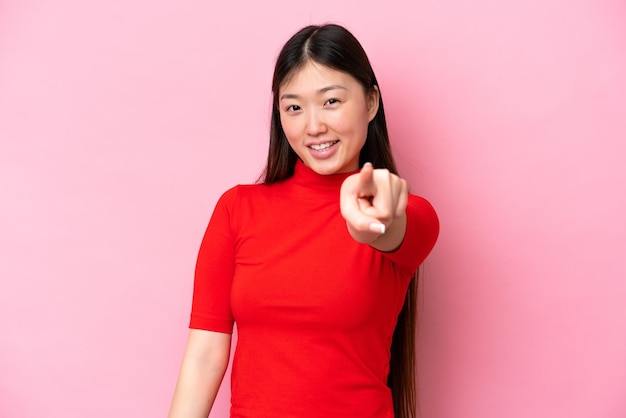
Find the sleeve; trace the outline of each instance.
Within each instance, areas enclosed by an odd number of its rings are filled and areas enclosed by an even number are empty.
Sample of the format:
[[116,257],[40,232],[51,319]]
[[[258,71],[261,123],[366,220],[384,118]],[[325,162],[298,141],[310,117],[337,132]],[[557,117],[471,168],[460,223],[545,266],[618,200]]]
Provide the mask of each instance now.
[[433,207],[426,199],[413,195],[409,195],[408,203],[406,208],[407,220],[406,230],[404,238],[399,248],[393,252],[385,253],[392,261],[408,270],[412,273],[416,271],[431,251],[434,246],[439,234],[439,222],[438,217]]
[[190,323],[190,328],[208,330],[232,334],[234,321],[230,305],[230,294],[234,271],[235,250],[235,235],[233,231],[232,215],[235,202],[237,188],[233,188],[223,194],[218,201],[202,240],[198,255],[195,272],[192,305]]

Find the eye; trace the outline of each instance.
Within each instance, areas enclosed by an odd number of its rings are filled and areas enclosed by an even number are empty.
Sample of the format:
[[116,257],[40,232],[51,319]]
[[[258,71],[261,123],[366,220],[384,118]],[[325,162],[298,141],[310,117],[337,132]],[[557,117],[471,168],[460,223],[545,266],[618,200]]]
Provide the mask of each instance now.
[[287,113],[288,112],[295,112],[301,110],[301,107],[297,105],[291,105],[286,108]]
[[336,98],[331,98],[327,100],[325,104],[328,105],[332,105],[340,103],[340,100]]

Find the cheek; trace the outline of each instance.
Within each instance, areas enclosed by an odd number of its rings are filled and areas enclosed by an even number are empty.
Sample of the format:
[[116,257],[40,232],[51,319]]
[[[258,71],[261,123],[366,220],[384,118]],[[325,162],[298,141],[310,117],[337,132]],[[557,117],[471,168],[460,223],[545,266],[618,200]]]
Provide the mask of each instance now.
[[297,125],[293,119],[289,118],[282,118],[281,116],[281,124],[283,131],[289,142],[291,142],[294,137],[296,136],[297,130]]
[[366,135],[369,121],[367,113],[361,112],[353,112],[350,114],[338,115],[335,121],[334,126],[337,132],[341,132],[347,134],[358,137]]

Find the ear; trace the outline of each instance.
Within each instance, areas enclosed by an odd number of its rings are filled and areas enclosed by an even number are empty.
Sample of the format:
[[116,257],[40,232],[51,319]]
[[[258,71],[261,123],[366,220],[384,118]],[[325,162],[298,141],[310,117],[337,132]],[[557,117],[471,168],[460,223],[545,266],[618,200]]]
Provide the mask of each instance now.
[[380,94],[378,86],[373,86],[366,94],[366,101],[368,113],[368,121],[371,122],[377,114],[379,106],[380,100]]

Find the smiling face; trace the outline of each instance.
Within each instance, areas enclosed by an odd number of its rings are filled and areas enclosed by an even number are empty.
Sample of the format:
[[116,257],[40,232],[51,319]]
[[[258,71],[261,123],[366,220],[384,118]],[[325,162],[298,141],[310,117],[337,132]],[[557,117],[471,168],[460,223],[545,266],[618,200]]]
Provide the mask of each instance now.
[[349,74],[309,61],[279,88],[279,101],[280,119],[283,130],[291,147],[307,167],[322,175],[350,172],[359,169],[359,155],[367,136],[368,124],[375,116],[378,110],[379,94],[376,87],[366,93],[362,85]]

